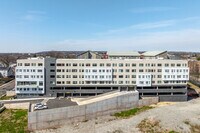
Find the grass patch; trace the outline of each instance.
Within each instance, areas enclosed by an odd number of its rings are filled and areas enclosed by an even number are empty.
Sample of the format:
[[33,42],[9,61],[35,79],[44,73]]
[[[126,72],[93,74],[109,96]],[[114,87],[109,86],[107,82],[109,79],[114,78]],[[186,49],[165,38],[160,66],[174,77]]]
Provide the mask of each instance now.
[[12,96],[4,96],[0,98],[0,100],[9,100],[14,97]]
[[138,125],[139,126],[137,126],[142,133],[179,133],[177,132],[172,130],[172,131],[165,129],[163,129],[160,125],[160,121],[152,119],[145,119],[141,121]]
[[144,107],[129,109],[131,110],[122,111],[114,114],[115,117],[127,118],[135,115],[150,109],[154,108],[155,107],[147,106],[142,106]]
[[27,131],[27,110],[23,110],[19,109],[19,110],[10,109],[6,109],[5,111],[0,114],[0,133],[26,133]]

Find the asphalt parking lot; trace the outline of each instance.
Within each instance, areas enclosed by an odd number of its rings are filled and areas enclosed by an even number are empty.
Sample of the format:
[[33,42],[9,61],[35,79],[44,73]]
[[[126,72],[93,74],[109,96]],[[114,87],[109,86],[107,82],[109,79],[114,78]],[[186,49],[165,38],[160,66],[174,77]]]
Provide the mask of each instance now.
[[62,99],[57,98],[55,99],[51,99],[47,101],[48,110],[49,109],[58,108],[72,106],[79,105],[75,102],[72,102],[71,99],[67,98],[60,98]]

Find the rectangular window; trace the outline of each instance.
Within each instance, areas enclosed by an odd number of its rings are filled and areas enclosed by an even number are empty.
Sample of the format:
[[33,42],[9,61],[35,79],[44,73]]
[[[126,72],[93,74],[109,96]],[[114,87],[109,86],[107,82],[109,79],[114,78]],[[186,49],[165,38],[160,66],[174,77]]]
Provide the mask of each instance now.
[[55,75],[50,75],[50,78],[55,78]]
[[92,66],[95,67],[98,65],[95,63],[93,63]]
[[51,63],[50,66],[55,66],[55,63]]
[[25,66],[30,66],[30,63],[25,63]]
[[43,81],[39,81],[39,86],[43,86]]
[[38,69],[38,72],[42,72],[42,69]]
[[51,69],[50,72],[55,72],[55,70],[53,69]]
[[144,66],[141,62],[139,65],[139,67],[143,67]]
[[38,66],[43,66],[43,64],[42,63],[38,63]]
[[64,66],[64,63],[57,63],[57,66]]
[[31,66],[36,66],[36,63],[31,63]]
[[136,67],[136,64],[134,63],[133,62],[132,67]]
[[77,63],[73,63],[73,66],[77,66]]

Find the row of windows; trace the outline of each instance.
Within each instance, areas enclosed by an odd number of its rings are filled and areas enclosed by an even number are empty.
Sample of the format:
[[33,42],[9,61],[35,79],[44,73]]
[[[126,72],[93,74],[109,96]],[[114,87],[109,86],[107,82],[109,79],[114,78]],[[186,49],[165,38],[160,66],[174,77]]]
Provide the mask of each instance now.
[[16,69],[16,72],[43,72],[43,70],[41,69]]
[[57,84],[113,84],[111,83],[115,84],[119,83],[117,84],[125,84],[123,83],[130,84],[131,83],[132,84],[136,84],[136,81],[117,81],[119,82],[115,81],[78,81],[80,82],[76,81],[65,81],[67,82],[63,81],[57,81]]
[[43,66],[43,63],[18,63],[17,66]]
[[[76,63],[57,63],[57,66],[75,66],[73,67],[80,66],[89,66],[98,67],[96,66],[105,67],[103,66],[109,67],[113,66],[114,67],[118,67],[116,66],[123,67],[128,67],[133,66],[131,67],[135,67],[138,65],[135,63],[98,63],[100,64],[94,63],[78,63],[80,64]],[[170,63],[165,63],[164,65],[160,63],[156,64],[157,63],[139,63],[139,67],[145,67],[143,66],[150,67],[156,67],[156,66],[160,67],[164,66],[167,67],[171,66],[172,67],[187,67],[187,64],[185,63],[176,63],[178,64],[173,63],[169,64]]]
[[180,78],[188,78],[188,75],[164,75],[165,80],[167,78],[176,78],[177,76],[178,80]]
[[165,69],[165,72],[169,73],[169,72],[173,72],[171,73],[175,72],[179,73],[180,71],[180,73],[182,72],[186,73],[184,72],[188,72],[188,69],[182,69],[184,70],[180,69],[171,69],[171,71],[169,69]]
[[17,88],[17,91],[43,91],[43,88]]
[[[17,81],[17,86],[29,86],[27,85],[36,86],[37,85],[37,81]],[[39,81],[39,86],[43,86],[43,81]]]
[[[104,73],[105,72],[136,72],[136,69],[120,69],[116,70],[118,69],[108,70],[101,69],[99,70],[94,70],[86,69],[85,72],[94,72],[94,73],[98,72],[102,73],[100,72]],[[57,72],[84,72],[84,69],[65,69],[67,70],[63,69],[57,69]],[[139,69],[139,72],[156,72],[156,69]],[[157,69],[157,72],[162,72],[162,69]],[[50,69],[50,72],[54,72],[56,71],[52,69],[51,71]]]
[[16,75],[16,78],[20,78],[18,79],[23,78],[33,78],[38,79],[43,78],[43,75]]
[[[106,77],[106,75],[85,75],[86,76],[84,77],[84,75],[66,75],[67,76],[63,75],[58,75],[56,76],[57,78],[103,78],[101,79],[106,78],[113,78],[113,79],[118,78],[136,78],[136,75],[111,75],[113,76],[107,75],[108,76]],[[162,75],[139,75],[138,77],[139,79],[150,78],[162,78]],[[188,75],[183,75],[182,74],[183,78],[188,78]],[[54,75],[49,76],[52,78],[56,78],[55,77]],[[174,75],[168,75],[168,77],[172,76],[176,76]],[[164,78],[168,78],[166,76],[166,74]],[[182,75],[178,75],[178,77],[180,76]]]

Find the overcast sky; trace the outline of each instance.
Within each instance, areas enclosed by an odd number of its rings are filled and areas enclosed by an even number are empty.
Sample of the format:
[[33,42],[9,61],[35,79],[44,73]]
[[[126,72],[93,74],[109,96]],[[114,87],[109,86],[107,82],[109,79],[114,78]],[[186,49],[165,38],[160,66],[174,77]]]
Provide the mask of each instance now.
[[200,0],[120,0],[0,0],[0,52],[36,52],[50,50],[60,50],[64,51],[73,50],[90,50],[125,51],[161,50],[186,51],[193,51],[200,52]]

